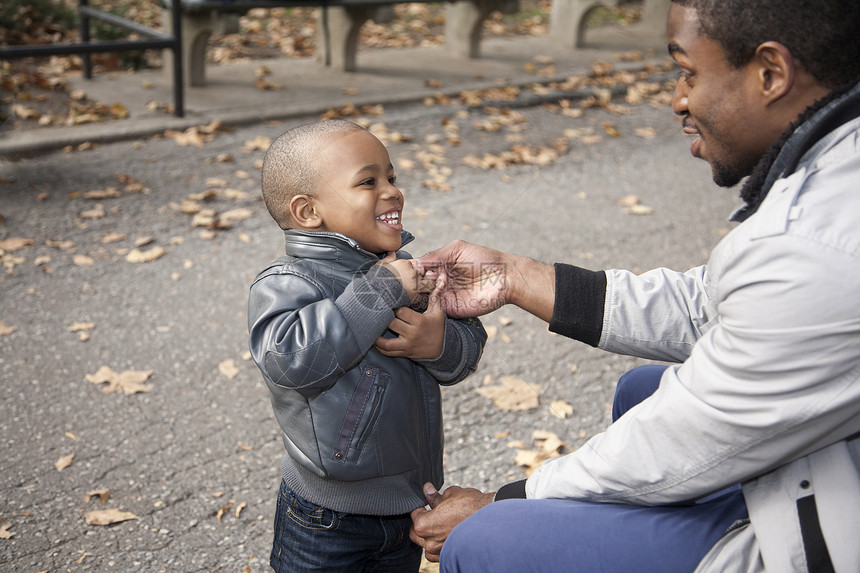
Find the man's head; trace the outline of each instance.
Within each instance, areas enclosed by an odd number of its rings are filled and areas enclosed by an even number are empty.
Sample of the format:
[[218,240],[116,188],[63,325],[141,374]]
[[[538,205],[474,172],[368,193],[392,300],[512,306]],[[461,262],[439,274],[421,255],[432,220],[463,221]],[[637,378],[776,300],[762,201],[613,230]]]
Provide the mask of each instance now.
[[673,0],[669,15],[669,51],[682,70],[673,101],[673,110],[684,118],[684,131],[697,136],[691,147],[692,154],[711,163],[714,179],[719,185],[732,186],[750,173],[767,150],[806,108],[840,86],[860,81],[860,3],[835,0]]
[[273,142],[265,156],[262,171],[262,193],[269,212],[282,229],[290,228],[341,233],[355,240],[368,251],[379,253],[397,250],[401,245],[403,196],[396,186],[394,172],[387,150],[378,139],[362,127],[344,120],[330,120],[297,127],[286,132]]

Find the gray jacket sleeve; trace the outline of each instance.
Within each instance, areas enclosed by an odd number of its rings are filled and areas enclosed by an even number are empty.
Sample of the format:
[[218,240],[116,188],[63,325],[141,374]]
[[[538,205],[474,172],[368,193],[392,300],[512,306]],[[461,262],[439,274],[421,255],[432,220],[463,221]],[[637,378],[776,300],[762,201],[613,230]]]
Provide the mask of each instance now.
[[393,319],[395,308],[409,304],[408,295],[394,276],[381,266],[375,266],[365,275],[357,276],[337,299],[325,298],[323,291],[309,279],[289,273],[270,274],[252,284],[249,308],[250,347],[254,360],[273,384],[300,390],[317,391],[330,387],[346,371],[356,366]]
[[475,318],[456,320],[446,318],[444,346],[441,356],[434,360],[420,360],[416,361],[427,369],[440,384],[451,385],[461,381],[475,371],[487,339],[487,335],[480,321]]

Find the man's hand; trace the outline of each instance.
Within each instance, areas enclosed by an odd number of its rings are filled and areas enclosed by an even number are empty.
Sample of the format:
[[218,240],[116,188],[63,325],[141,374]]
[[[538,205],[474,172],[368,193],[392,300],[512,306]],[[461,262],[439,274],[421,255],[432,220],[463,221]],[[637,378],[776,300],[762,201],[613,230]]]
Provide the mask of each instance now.
[[413,524],[409,535],[412,541],[424,548],[426,558],[432,562],[438,562],[443,544],[454,527],[481,508],[492,502],[494,497],[494,492],[485,493],[473,488],[463,488],[456,486],[452,486],[446,489],[443,494],[439,494],[430,483],[425,483],[424,488],[424,493],[430,509],[418,508],[411,513]]
[[419,271],[426,276],[432,273],[446,274],[448,278],[448,287],[443,294],[443,307],[448,315],[455,318],[474,317],[489,313],[507,303],[507,270],[504,253],[462,241],[456,241],[444,247],[426,254],[418,259]]
[[434,360],[442,355],[444,343],[446,315],[442,308],[440,296],[445,284],[445,275],[439,275],[436,280],[436,287],[429,297],[427,308],[423,314],[408,307],[402,307],[395,309],[395,317],[388,328],[399,336],[393,338],[379,337],[373,345],[384,355],[394,357],[404,357],[416,360]]
[[446,274],[448,278],[448,286],[442,296],[443,307],[448,316],[459,318],[481,316],[508,304],[513,304],[548,322],[552,318],[555,299],[555,270],[553,266],[541,263],[529,258],[475,245],[462,241],[455,241],[444,247],[426,254],[418,259],[418,271],[427,278],[434,273]]
[[403,287],[408,295],[411,303],[414,304],[421,299],[422,295],[426,295],[434,290],[435,286],[435,279],[425,277],[416,270],[416,264],[413,260],[407,259],[396,259],[396,253],[392,252],[384,258],[377,264],[384,266],[394,275]]

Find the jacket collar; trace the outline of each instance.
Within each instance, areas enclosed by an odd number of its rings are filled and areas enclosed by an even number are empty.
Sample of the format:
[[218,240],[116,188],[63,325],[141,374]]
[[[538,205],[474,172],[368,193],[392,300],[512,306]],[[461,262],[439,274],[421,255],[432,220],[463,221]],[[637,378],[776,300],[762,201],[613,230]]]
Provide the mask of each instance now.
[[815,144],[829,133],[860,115],[860,82],[838,90],[812,105],[798,117],[764,156],[741,189],[741,196],[747,203],[732,215],[731,220],[741,222],[755,213],[770,189],[777,180],[793,173],[804,156]]
[[[324,231],[310,231],[289,229],[284,231],[285,239],[285,251],[287,255],[299,258],[308,258],[338,262],[350,267],[358,268],[374,264],[386,255],[372,253],[364,249],[354,240],[342,234]],[[401,248],[414,240],[414,236],[404,230],[401,234]]]

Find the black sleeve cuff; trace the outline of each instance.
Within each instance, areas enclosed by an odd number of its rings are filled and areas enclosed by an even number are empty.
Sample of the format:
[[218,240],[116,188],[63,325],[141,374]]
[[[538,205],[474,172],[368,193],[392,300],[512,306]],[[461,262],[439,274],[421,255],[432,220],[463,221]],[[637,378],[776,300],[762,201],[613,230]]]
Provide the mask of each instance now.
[[596,347],[601,338],[606,292],[606,274],[602,271],[592,271],[569,265],[555,263],[555,297],[553,315],[549,325],[551,331]]
[[494,501],[498,501],[506,499],[523,499],[527,498],[525,489],[526,479],[521,480],[509,483],[499,488],[494,497]]

